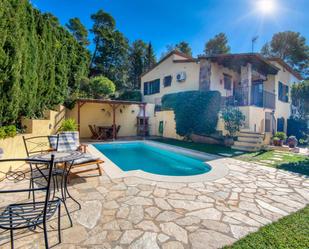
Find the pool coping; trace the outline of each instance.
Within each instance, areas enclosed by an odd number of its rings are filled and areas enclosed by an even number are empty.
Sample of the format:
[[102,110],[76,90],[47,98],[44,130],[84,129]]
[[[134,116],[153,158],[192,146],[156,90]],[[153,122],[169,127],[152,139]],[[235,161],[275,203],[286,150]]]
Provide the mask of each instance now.
[[[190,182],[213,181],[225,177],[229,172],[228,167],[222,164],[218,159],[223,158],[219,156],[180,147],[147,140],[136,140],[132,141],[122,141],[104,142],[100,142],[88,143],[88,151],[95,156],[97,156],[104,161],[103,169],[108,176],[112,179],[127,177],[139,177],[145,179],[154,181],[171,182]],[[188,176],[170,176],[154,174],[150,173],[140,170],[124,171],[114,163],[101,152],[92,145],[95,144],[104,144],[127,143],[131,143],[136,142],[145,143],[157,147],[171,151],[200,158],[204,160],[211,167],[210,171],[203,174]]]

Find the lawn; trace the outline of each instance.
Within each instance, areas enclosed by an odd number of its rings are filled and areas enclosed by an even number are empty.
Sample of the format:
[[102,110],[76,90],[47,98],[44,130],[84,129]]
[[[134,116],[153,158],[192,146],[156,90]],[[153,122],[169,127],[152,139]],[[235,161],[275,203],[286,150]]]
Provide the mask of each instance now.
[[307,175],[309,175],[309,157],[307,156],[297,154],[288,152],[270,151],[259,151],[261,152],[247,153],[243,154],[236,157],[237,159],[249,162],[255,162],[260,163],[267,166],[276,168],[290,171]]
[[179,140],[162,138],[157,138],[159,139],[153,139],[153,141],[160,142],[172,145],[186,148],[203,152],[213,154],[225,156],[221,154],[226,154],[230,156],[234,156],[239,155],[239,151],[234,150],[229,147],[224,146],[220,145],[215,145],[209,144],[199,143],[184,141]]
[[303,209],[295,213],[285,217],[273,223],[268,225],[261,228],[256,232],[249,235],[238,241],[231,246],[223,247],[226,249],[250,249],[248,248],[261,249],[305,249],[309,248],[309,205]]

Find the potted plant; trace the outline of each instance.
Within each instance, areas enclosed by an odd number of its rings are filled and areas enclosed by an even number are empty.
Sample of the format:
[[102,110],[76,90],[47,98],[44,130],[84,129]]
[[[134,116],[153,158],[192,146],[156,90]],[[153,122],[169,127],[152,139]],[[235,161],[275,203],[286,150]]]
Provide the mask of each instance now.
[[65,119],[62,123],[59,130],[61,132],[66,132],[77,131],[78,127],[75,120],[70,118],[69,119]]
[[239,109],[234,107],[229,106],[229,107],[224,108],[222,111],[221,116],[224,121],[225,128],[228,132],[228,134],[224,139],[224,144],[228,146],[229,146],[233,145],[234,141],[234,137],[235,137],[237,132],[238,132],[245,121],[245,117]]
[[297,138],[295,136],[291,136],[287,139],[287,143],[290,149],[291,148],[295,148],[297,146],[298,142]]
[[283,132],[276,132],[273,138],[273,142],[275,146],[282,146],[284,141],[286,140],[286,134]]

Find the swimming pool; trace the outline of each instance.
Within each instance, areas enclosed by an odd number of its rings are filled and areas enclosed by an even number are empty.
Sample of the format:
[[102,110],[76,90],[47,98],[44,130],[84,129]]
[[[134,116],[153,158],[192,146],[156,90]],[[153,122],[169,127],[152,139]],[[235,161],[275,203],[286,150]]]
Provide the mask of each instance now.
[[127,142],[125,143],[94,144],[93,146],[124,171],[140,170],[154,174],[170,176],[189,176],[203,174],[210,171],[211,167],[205,163],[202,159],[195,158],[168,150],[163,149],[143,142]]

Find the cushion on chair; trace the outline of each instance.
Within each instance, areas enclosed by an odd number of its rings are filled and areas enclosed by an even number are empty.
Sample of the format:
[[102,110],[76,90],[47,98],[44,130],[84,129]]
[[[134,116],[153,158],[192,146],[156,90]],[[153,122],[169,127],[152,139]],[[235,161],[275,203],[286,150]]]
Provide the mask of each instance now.
[[67,133],[68,134],[64,133],[66,134],[59,134],[58,137],[58,142],[57,151],[74,151],[78,150],[79,145],[77,144],[72,135],[73,134]]
[[48,136],[49,144],[50,148],[54,150],[58,149],[57,148],[58,136],[56,135],[50,135],[52,136]]
[[93,154],[88,153],[84,153],[83,157],[76,160],[75,159],[73,165],[81,164],[90,162],[94,162],[100,158],[96,156],[91,155]]

